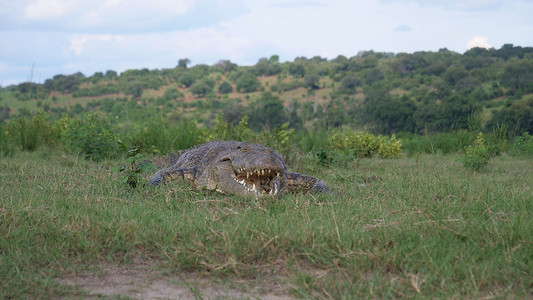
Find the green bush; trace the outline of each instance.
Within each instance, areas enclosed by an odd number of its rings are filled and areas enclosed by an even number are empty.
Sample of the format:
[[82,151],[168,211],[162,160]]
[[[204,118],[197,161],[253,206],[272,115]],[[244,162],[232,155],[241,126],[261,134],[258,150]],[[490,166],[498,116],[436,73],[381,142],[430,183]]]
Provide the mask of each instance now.
[[233,88],[231,84],[226,81],[225,81],[221,83],[218,89],[218,92],[222,94],[227,94],[233,92]]
[[439,153],[446,154],[460,152],[467,148],[475,139],[477,133],[466,130],[461,130],[453,132],[446,132],[423,135],[405,134],[401,135],[402,141],[402,149],[410,156],[418,155],[422,153],[436,154]]
[[533,155],[533,135],[531,135],[527,132],[526,132],[521,135],[516,137],[513,144],[513,149],[515,153],[529,155]]
[[183,95],[180,91],[175,88],[167,88],[164,93],[164,99],[167,101],[176,100],[174,99],[182,98],[183,96]]
[[427,151],[427,137],[421,135],[409,134],[401,134],[402,146],[402,151],[406,153],[408,157],[417,156]]
[[68,149],[74,152],[81,153],[85,158],[97,161],[102,159],[114,157],[118,154],[118,147],[116,134],[112,132],[110,123],[100,118],[96,114],[90,113],[82,119],[72,119],[67,116],[65,116],[56,123],[61,129],[61,137],[65,143]]
[[140,153],[136,153],[137,149],[133,149],[127,152],[129,156],[126,160],[125,163],[114,167],[110,170],[117,172],[121,174],[121,180],[128,185],[133,188],[137,187],[138,184],[145,181],[143,175],[145,176],[154,170],[157,170],[157,168],[152,162],[148,160]]
[[359,158],[364,157],[370,157],[376,154],[383,158],[397,158],[401,156],[401,141],[399,140],[393,135],[389,138],[381,136],[376,136],[369,133],[359,133],[352,131],[336,131],[331,134],[329,138],[329,149],[340,153],[352,155]]
[[491,156],[489,150],[485,144],[485,140],[482,133],[479,133],[476,139],[471,145],[467,147],[464,156],[460,158],[465,168],[475,171],[481,171],[487,166]]
[[230,123],[224,121],[223,117],[219,116],[216,123],[214,128],[212,129],[212,133],[209,138],[211,140],[226,140],[247,141],[251,142],[254,136],[251,130],[248,126],[248,116],[243,116],[239,121],[238,125],[234,126]]
[[15,150],[12,142],[11,141],[8,130],[7,131],[7,126],[0,124],[0,156],[8,156],[14,153]]
[[328,148],[328,132],[324,130],[300,130],[295,132],[295,142],[300,150],[306,153],[326,149]]
[[157,118],[149,120],[145,123],[140,125],[133,129],[133,132],[129,131],[121,135],[121,141],[133,148],[137,148],[141,153],[154,154],[166,154],[170,152],[189,148],[197,144],[207,141],[207,135],[204,129],[199,128],[193,121],[181,121],[175,125]]
[[26,117],[22,117],[8,124],[7,129],[7,135],[11,137],[15,147],[25,151],[33,151],[45,144],[51,146],[57,144],[59,137],[59,132],[54,128],[52,123],[48,121],[45,114],[39,114],[30,119]]
[[285,159],[288,164],[291,164],[295,157],[294,144],[294,136],[295,132],[294,129],[289,129],[289,123],[284,123],[276,126],[274,130],[268,131],[262,131],[257,137],[256,142],[263,144],[272,148],[278,151]]
[[506,150],[507,142],[507,133],[508,131],[506,125],[500,125],[493,128],[492,132],[487,135],[485,139],[486,144],[491,156],[499,155]]

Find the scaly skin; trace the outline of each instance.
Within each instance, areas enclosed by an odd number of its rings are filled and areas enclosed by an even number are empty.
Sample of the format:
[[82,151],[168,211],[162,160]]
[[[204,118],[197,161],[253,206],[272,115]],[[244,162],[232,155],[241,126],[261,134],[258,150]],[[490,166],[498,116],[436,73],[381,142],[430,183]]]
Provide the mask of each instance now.
[[178,153],[177,161],[169,167],[158,171],[155,175],[150,178],[149,183],[153,185],[180,179],[189,182],[196,188],[204,188],[230,194],[262,196],[267,195],[279,195],[287,192],[306,191],[329,192],[328,187],[321,181],[311,176],[287,171],[287,167],[282,157],[272,149],[261,145],[235,141],[212,141]]

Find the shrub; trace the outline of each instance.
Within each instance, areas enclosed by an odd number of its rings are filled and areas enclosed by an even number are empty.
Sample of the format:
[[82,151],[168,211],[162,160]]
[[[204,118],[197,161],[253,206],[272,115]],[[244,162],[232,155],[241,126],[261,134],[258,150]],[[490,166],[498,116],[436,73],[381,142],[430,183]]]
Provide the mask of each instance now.
[[498,125],[492,129],[492,132],[488,134],[485,140],[488,149],[491,156],[499,155],[505,150],[507,143],[507,126],[503,125]]
[[164,99],[168,101],[169,101],[184,97],[182,96],[184,95],[175,88],[167,88],[164,93]]
[[137,149],[133,149],[128,152],[129,157],[126,159],[125,163],[118,166],[113,167],[111,170],[122,174],[121,179],[124,183],[128,184],[130,187],[134,188],[141,182],[145,181],[143,177],[150,173],[153,170],[157,169],[155,165],[150,161],[146,159],[142,154],[136,153]]
[[236,89],[241,92],[247,93],[254,92],[261,87],[261,83],[260,82],[255,75],[254,75],[250,73],[245,73],[237,79],[236,84]]
[[471,145],[466,148],[465,155],[460,158],[465,168],[475,171],[481,171],[487,166],[490,159],[490,150],[486,147],[484,138],[482,133],[479,133],[476,139]]
[[526,132],[521,135],[516,137],[513,144],[513,148],[514,152],[518,152],[520,154],[533,155],[533,135],[531,135],[527,132]]
[[395,135],[394,134],[389,138],[391,139],[388,139],[381,137],[380,143],[380,147],[378,149],[378,153],[379,157],[384,158],[396,158],[400,157],[401,153],[402,144],[401,140],[396,139]]
[[141,153],[154,154],[165,154],[171,151],[176,151],[182,149],[186,149],[191,147],[206,140],[205,135],[199,127],[192,121],[181,121],[177,124],[172,125],[170,122],[166,122],[156,118],[157,119],[151,119],[135,128],[126,135],[122,137],[122,141],[133,148],[137,148]]
[[295,133],[294,129],[289,129],[289,123],[284,123],[276,126],[274,130],[268,131],[263,131],[258,135],[257,142],[268,146],[277,150],[285,159],[289,165],[294,159],[295,153],[293,148],[294,144],[294,137]]
[[233,92],[233,88],[231,84],[226,81],[225,81],[221,83],[218,89],[218,92],[222,94],[227,94]]
[[14,121],[7,126],[7,130],[8,136],[10,136],[15,146],[24,151],[34,151],[40,146],[44,144],[51,146],[57,144],[59,137],[59,132],[53,128],[52,123],[47,120],[45,114],[43,113],[35,116],[31,119],[26,117],[22,117]]
[[428,140],[427,136],[424,136],[412,134],[405,134],[405,133],[401,135],[402,145],[402,151],[406,153],[408,157],[419,156],[419,155],[428,151]]
[[327,135],[328,137],[328,132],[324,130],[300,130],[295,133],[295,141],[299,149],[305,153],[312,152],[316,150],[322,150],[328,148],[328,142]]
[[251,141],[253,136],[252,130],[248,128],[248,117],[246,116],[242,117],[237,125],[235,126],[230,123],[226,122],[221,116],[219,116],[213,129],[211,135],[209,139],[214,140],[218,139],[221,140]]
[[0,156],[8,156],[14,153],[15,150],[12,142],[11,141],[8,130],[7,131],[7,126],[0,124]]
[[65,142],[70,151],[82,153],[85,158],[97,161],[115,156],[118,152],[117,135],[111,131],[109,122],[103,120],[93,113],[89,113],[82,119],[71,119],[67,116],[62,117],[56,124],[61,128],[61,137]]
[[332,134],[329,139],[329,145],[331,150],[341,153],[353,155],[358,158],[365,157],[370,157],[376,154],[383,158],[398,158],[401,154],[401,141],[396,139],[396,138],[393,134],[390,139],[382,136],[376,136],[369,133],[359,133],[351,131],[337,131]]

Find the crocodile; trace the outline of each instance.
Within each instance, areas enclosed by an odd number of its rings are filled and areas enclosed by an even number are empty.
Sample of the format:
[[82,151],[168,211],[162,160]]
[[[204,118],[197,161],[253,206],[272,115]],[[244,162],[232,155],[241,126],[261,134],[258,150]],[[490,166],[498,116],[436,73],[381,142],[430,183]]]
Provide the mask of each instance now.
[[280,195],[286,193],[302,191],[329,192],[327,185],[315,177],[288,171],[287,166],[281,155],[272,149],[259,144],[236,141],[221,141],[217,140],[202,144],[186,150],[180,150],[169,167],[157,171],[149,180],[149,184],[154,185],[181,179],[191,183],[194,188],[201,189],[215,190],[221,193],[248,196]]

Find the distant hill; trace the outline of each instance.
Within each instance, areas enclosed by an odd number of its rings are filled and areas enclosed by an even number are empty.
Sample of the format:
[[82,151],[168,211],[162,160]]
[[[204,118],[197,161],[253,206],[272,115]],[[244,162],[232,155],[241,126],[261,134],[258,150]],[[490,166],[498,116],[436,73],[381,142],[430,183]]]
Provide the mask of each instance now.
[[90,111],[112,116],[117,120],[135,122],[154,116],[167,118],[171,121],[194,120],[204,126],[211,127],[218,116],[234,124],[247,114],[250,127],[257,130],[288,122],[292,128],[315,130],[346,126],[381,133],[410,132],[414,133],[437,132],[468,128],[469,116],[475,113],[481,114],[485,128],[503,124],[514,133],[533,132],[533,48],[507,44],[498,49],[474,48],[462,54],[443,49],[437,52],[389,53],[366,51],[349,58],[341,55],[330,60],[316,56],[311,58],[299,57],[292,62],[280,62],[277,55],[261,59],[253,66],[239,66],[226,59],[212,65],[196,65],[188,68],[188,59],[180,59],[177,67],[158,70],[128,70],[119,74],[111,70],[87,76],[81,73],[54,76],[41,84],[28,82],[2,88],[0,92],[0,123],[42,111],[58,118],[63,114],[78,115]]

